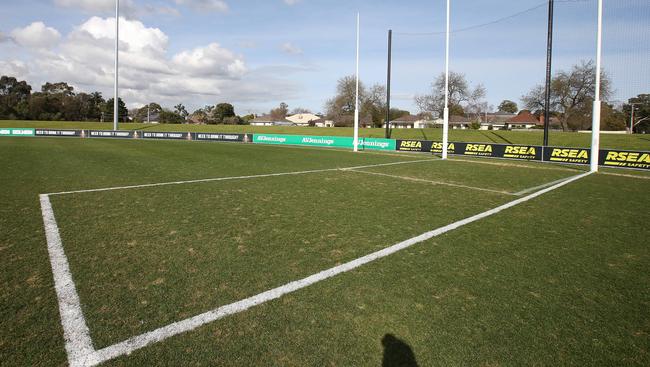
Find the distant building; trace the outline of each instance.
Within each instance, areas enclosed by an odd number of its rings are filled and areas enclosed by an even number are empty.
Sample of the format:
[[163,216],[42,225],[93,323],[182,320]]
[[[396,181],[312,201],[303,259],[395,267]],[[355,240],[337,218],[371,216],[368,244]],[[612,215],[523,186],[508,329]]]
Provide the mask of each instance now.
[[253,126],[296,126],[297,124],[284,118],[278,119],[273,117],[269,115],[263,115],[250,120],[250,125]]
[[539,119],[528,111],[522,111],[522,112],[508,120],[506,127],[508,129],[530,129],[535,127],[539,125],[540,123]]
[[[423,128],[430,128],[436,126],[436,121],[432,120],[428,120],[418,116],[409,115],[405,115],[390,122],[391,127],[396,129],[407,128],[414,128],[418,129]],[[385,129],[386,125],[384,122],[383,126]]]
[[298,114],[295,114],[287,117],[286,120],[287,120],[294,123],[298,126],[309,126],[311,121],[312,122],[322,119],[321,118],[321,117],[317,115],[309,113],[302,113]]

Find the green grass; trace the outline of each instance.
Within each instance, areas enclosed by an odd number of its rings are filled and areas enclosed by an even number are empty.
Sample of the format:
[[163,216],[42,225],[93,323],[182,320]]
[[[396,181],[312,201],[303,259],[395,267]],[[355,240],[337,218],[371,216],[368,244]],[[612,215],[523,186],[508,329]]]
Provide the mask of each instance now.
[[[333,136],[352,136],[352,128],[325,128],[303,127],[224,125],[188,125],[121,123],[119,129],[128,130],[171,131],[194,132],[254,133]],[[511,144],[541,145],[544,133],[540,130],[522,131],[497,131],[455,130],[451,129],[450,134],[451,141]],[[24,121],[0,120],[0,127],[50,128],[57,129],[87,129],[108,130],[112,129],[112,123],[77,122],[39,121]],[[601,134],[601,148],[640,150],[650,150],[650,137],[638,134],[634,135],[623,135]],[[549,137],[549,144],[556,146],[577,147],[589,147],[591,143],[591,134],[551,131]],[[442,140],[442,129],[393,129],[392,138],[397,139]],[[386,129],[360,129],[360,136],[367,137],[384,138]]]
[[[598,174],[581,180],[526,203],[339,276],[108,362],[107,365],[259,365],[296,366],[347,365],[376,366],[396,351],[381,346],[386,333],[396,335],[412,352],[420,365],[648,365],[650,341],[650,266],[647,179]],[[51,197],[67,255],[96,349],[138,334],[294,280],[517,198],[510,195],[347,171],[55,196]],[[1,289],[0,361],[8,365],[63,365],[67,363],[38,200],[38,193],[171,181],[354,166],[428,158],[301,148],[164,141],[133,141],[30,138],[4,138],[0,140],[1,177],[0,235]],[[481,160],[462,162],[451,160],[361,169],[365,171],[513,192],[579,173],[576,169],[540,164]]]

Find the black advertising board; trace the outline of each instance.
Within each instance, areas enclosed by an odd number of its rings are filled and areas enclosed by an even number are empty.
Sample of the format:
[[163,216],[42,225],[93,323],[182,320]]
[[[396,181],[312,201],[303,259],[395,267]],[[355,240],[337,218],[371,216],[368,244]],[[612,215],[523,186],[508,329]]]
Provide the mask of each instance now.
[[[542,150],[540,146],[517,145],[489,144],[490,143],[476,143],[450,142],[448,145],[448,154],[475,156],[516,159],[525,160],[542,160]],[[397,150],[401,151],[441,153],[443,147],[442,142],[432,141],[404,140],[397,140]]]
[[252,134],[239,134],[217,133],[195,133],[193,138],[198,141],[211,141],[234,142],[243,142],[247,143],[252,141]]
[[48,137],[83,137],[87,134],[85,130],[71,130],[49,129],[35,129],[35,136]]
[[87,137],[94,138],[121,138],[125,139],[138,138],[138,133],[135,131],[122,131],[100,130],[89,130]]
[[608,150],[600,150],[599,161],[599,165],[609,167],[628,168],[650,170],[650,152],[635,151],[613,150],[606,149]]
[[156,139],[177,140],[194,140],[194,133],[184,132],[142,132],[141,137],[145,139]]
[[589,148],[577,148],[555,147],[545,147],[544,152],[543,160],[546,162],[565,163],[576,164],[590,164],[590,157],[591,153]]

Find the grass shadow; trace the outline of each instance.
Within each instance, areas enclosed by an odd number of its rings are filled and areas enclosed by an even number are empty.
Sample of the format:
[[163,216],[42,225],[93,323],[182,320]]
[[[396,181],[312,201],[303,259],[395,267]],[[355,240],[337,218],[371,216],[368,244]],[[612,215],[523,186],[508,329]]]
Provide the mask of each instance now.
[[415,355],[410,346],[405,342],[399,339],[392,334],[387,334],[382,338],[381,342],[384,349],[382,363],[382,367],[418,367]]

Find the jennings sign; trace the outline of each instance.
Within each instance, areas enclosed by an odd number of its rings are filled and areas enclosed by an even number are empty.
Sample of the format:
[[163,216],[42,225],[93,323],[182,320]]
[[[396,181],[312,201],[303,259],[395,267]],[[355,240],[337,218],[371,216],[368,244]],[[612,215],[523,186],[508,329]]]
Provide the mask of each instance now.
[[[314,136],[287,135],[267,134],[253,134],[253,143],[263,144],[286,145],[296,145],[309,146],[326,147],[353,148],[354,139],[350,137]],[[394,151],[396,148],[395,140],[390,139],[368,138],[359,138],[358,143],[359,149],[378,150],[383,150]]]

